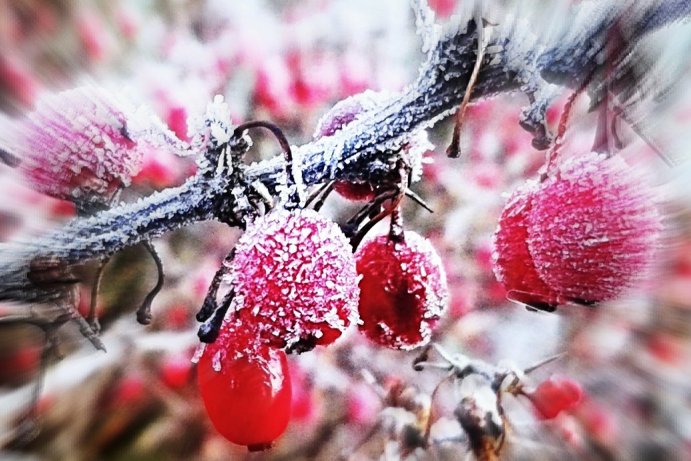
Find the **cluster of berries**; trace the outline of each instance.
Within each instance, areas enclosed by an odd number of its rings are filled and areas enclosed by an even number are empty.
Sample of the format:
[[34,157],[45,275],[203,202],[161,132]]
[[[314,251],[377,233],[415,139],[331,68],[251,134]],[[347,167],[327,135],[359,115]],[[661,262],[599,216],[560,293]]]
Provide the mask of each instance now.
[[332,344],[360,316],[360,331],[377,344],[398,349],[411,349],[429,341],[432,327],[440,317],[447,300],[446,282],[440,259],[427,240],[412,232],[406,232],[402,241],[394,242],[386,235],[368,241],[353,255],[351,245],[336,224],[309,209],[288,211],[277,209],[255,220],[239,240],[227,271],[233,298],[217,339],[206,346],[198,361],[198,376],[200,391],[211,420],[220,433],[232,442],[248,446],[249,450],[266,448],[287,427],[291,392],[285,352],[305,352],[317,346]]
[[558,305],[569,302],[589,305],[614,298],[640,278],[652,263],[661,228],[661,217],[655,204],[653,191],[622,158],[593,153],[583,156],[567,159],[541,181],[529,181],[511,195],[502,213],[494,237],[494,270],[498,280],[503,284],[512,299],[538,309],[552,310]]
[[[289,210],[277,209],[251,223],[236,245],[233,256],[225,269],[233,298],[217,339],[204,347],[198,362],[199,388],[211,420],[220,433],[232,442],[247,446],[250,450],[266,448],[284,431],[288,423],[291,391],[285,352],[303,352],[333,343],[352,324],[359,322],[359,330],[376,344],[396,349],[412,349],[428,342],[433,328],[446,306],[448,297],[445,273],[440,259],[428,240],[411,231],[405,232],[396,238],[386,234],[369,240],[353,254],[352,246],[337,224],[308,209]],[[365,110],[373,94],[365,93],[334,107],[320,122],[316,137],[331,136]],[[346,198],[371,200],[376,190],[367,183],[339,183],[338,188]],[[367,190],[365,194],[347,194],[353,189]]]

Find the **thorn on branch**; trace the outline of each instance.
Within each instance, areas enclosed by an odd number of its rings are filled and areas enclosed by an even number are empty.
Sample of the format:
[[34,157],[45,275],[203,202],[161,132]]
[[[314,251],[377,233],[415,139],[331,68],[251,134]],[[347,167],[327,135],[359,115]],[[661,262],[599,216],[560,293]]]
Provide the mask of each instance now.
[[416,193],[410,189],[406,189],[405,191],[405,195],[410,198],[416,203],[422,207],[430,213],[434,213],[434,210]]
[[323,185],[306,200],[305,207],[307,207],[314,201],[313,209],[318,212],[322,207],[330,194],[333,190],[336,183],[336,181],[334,180]]

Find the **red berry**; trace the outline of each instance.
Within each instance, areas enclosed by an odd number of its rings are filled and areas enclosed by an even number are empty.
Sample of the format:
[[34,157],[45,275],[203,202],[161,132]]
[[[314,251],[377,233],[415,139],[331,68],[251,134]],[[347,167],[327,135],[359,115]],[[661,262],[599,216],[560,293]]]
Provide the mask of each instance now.
[[376,193],[372,185],[367,182],[357,182],[335,181],[333,190],[346,199],[353,201],[360,201],[364,202],[369,201],[375,198]]
[[129,185],[132,177],[140,170],[143,155],[135,141],[127,136],[127,117],[123,108],[106,92],[92,87],[85,87],[48,96],[39,100],[36,110],[16,124],[12,145],[22,161],[21,168],[25,176],[36,190],[54,197],[79,202],[103,202],[108,200],[118,188]]
[[494,235],[492,256],[496,278],[508,292],[510,298],[534,307],[546,308],[557,304],[559,296],[545,284],[538,274],[528,247],[528,233],[529,219],[539,187],[537,183],[530,181],[513,193],[509,199],[500,217],[498,227]]
[[245,324],[255,325],[261,339],[270,346],[301,352],[312,349],[317,345],[326,345],[335,341],[356,318],[356,309],[359,293],[355,263],[350,244],[337,225],[312,210],[287,211],[275,210],[252,223],[238,242],[229,275],[235,295],[231,309]]
[[568,378],[551,378],[541,383],[532,393],[527,394],[538,414],[543,419],[552,419],[562,412],[573,409],[581,400],[583,396],[583,391],[579,383]]
[[448,301],[448,291],[445,273],[440,258],[428,240],[413,232],[409,231],[404,233],[404,242],[392,242],[387,235],[381,236],[367,242],[359,249],[356,255],[358,273],[361,274],[359,312],[361,319],[360,330],[371,340],[379,344],[396,349],[412,349],[424,344],[430,339],[432,329],[445,309]]
[[188,355],[186,354],[177,354],[166,357],[161,364],[159,372],[161,381],[169,388],[174,390],[183,388],[189,383],[192,369],[192,364]]
[[456,6],[456,0],[429,0],[429,6],[436,14],[442,18],[446,18],[450,17],[455,10]]
[[660,216],[653,201],[654,193],[620,157],[606,158],[595,153],[566,161],[553,176],[542,185],[530,217],[529,248],[539,275],[551,287],[565,297],[586,302],[597,302],[614,298],[640,278],[651,265],[661,225]]
[[[331,136],[356,119],[357,115],[367,110],[363,105],[364,95],[370,93],[363,93],[346,99],[338,103],[328,112],[319,121],[314,135],[315,139]],[[344,198],[355,201],[368,201],[375,197],[375,193],[372,185],[366,182],[360,182],[352,183],[344,181],[337,181],[334,186],[334,190]]]
[[198,383],[203,401],[210,419],[217,431],[227,439],[235,444],[247,446],[250,451],[262,450],[270,447],[273,441],[284,432],[288,424],[291,410],[291,386],[286,355],[281,351],[275,350],[258,343],[251,330],[240,324],[225,323],[216,342],[206,345],[198,363]]
[[495,274],[513,299],[538,307],[545,305],[553,306],[568,300],[589,303],[594,303],[614,298],[626,288],[634,284],[651,265],[661,227],[660,218],[654,203],[652,190],[641,182],[620,157],[606,158],[594,153],[565,161],[554,174],[542,183],[530,182],[513,194],[502,213],[494,239]]
[[[319,120],[314,136],[315,139],[332,136],[359,117],[359,115],[375,109],[386,102],[392,95],[385,92],[374,92],[368,90],[340,101]],[[411,180],[418,180],[422,172],[422,157],[425,152],[432,148],[424,131],[419,131],[409,139],[403,148],[404,156],[411,168]],[[344,198],[355,201],[370,201],[377,195],[374,186],[367,182],[359,182],[337,181],[333,189]]]

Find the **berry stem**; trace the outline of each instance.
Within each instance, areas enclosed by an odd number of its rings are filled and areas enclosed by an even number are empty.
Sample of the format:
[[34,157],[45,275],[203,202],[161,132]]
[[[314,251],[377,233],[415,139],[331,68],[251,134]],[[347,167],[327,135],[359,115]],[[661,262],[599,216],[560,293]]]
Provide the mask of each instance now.
[[218,338],[223,321],[234,297],[235,293],[231,289],[224,297],[220,304],[213,313],[213,315],[200,326],[198,332],[198,336],[201,342],[209,344],[214,342]]
[[326,184],[320,187],[306,202],[305,207],[309,206],[312,201],[315,201],[313,209],[318,212],[324,204],[326,200],[330,194],[333,190],[336,181],[331,181]]
[[227,267],[233,259],[235,255],[235,248],[233,248],[223,261],[220,268],[216,272],[212,280],[202,305],[195,318],[199,322],[203,322],[209,319],[216,310],[217,308],[217,302],[216,302],[218,290],[223,277],[227,272]]
[[238,126],[234,131],[234,137],[240,137],[244,131],[254,128],[263,128],[269,130],[274,136],[278,142],[282,150],[285,161],[285,169],[287,180],[287,185],[292,191],[289,202],[293,205],[297,206],[300,201],[297,190],[293,167],[293,157],[291,148],[282,130],[276,125],[268,121],[257,120],[244,123]]
[[397,206],[391,212],[389,235],[389,239],[393,242],[397,243],[401,243],[405,242],[402,216],[400,212],[400,208]]
[[446,151],[448,158],[457,158],[461,155],[460,148],[460,138],[463,121],[473,88],[477,79],[486,48],[484,25],[478,11],[475,11],[473,20],[477,33],[477,52],[474,66],[466,87],[463,98],[456,113],[454,127],[452,136],[452,140]]
[[110,260],[110,257],[105,257],[100,259],[97,266],[94,280],[91,291],[89,311],[86,319],[93,330],[97,333],[100,331],[100,327],[99,320],[96,314],[96,312],[98,301],[98,292],[99,292],[102,279],[105,268]]
[[149,253],[156,264],[157,274],[157,283],[147,295],[138,309],[136,313],[137,321],[143,325],[147,325],[151,323],[152,316],[151,313],[151,305],[154,299],[163,287],[164,281],[164,275],[162,262],[158,254],[152,244],[150,240],[145,240],[143,244],[145,248]]

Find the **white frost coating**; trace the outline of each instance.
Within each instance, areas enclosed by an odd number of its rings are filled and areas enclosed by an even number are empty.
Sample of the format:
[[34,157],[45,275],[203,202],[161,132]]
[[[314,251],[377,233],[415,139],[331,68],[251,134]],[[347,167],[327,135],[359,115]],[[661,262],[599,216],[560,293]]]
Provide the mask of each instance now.
[[327,220],[312,210],[288,211],[276,208],[271,213],[256,219],[238,241],[228,280],[233,285],[236,295],[230,309],[247,325],[255,325],[261,338],[277,347],[290,347],[294,345],[315,346],[313,342],[329,344],[357,319],[358,279],[349,243],[336,224]]
[[208,104],[205,114],[202,116],[190,117],[189,124],[188,133],[192,140],[191,143],[194,148],[198,150],[204,149],[210,144],[217,147],[227,143],[230,139],[234,127],[231,122],[231,113],[228,105],[224,100],[223,95],[216,95],[211,103]]
[[295,181],[294,188],[299,198],[299,203],[301,206],[305,203],[307,196],[302,173],[303,156],[302,151],[296,146],[291,146],[292,162],[291,167],[292,171],[291,171],[294,181]]
[[129,124],[133,117],[134,109],[125,99],[116,97],[104,89],[90,85],[58,93],[43,95],[36,104],[36,109],[14,124],[14,130],[6,140],[11,147],[10,151],[23,160],[20,169],[32,187],[41,192],[62,199],[105,202],[109,200],[118,188],[129,185],[133,176],[141,169],[143,153],[139,140],[128,133]]
[[[331,142],[324,147],[324,163],[333,178],[333,172],[342,161],[344,143],[352,136],[354,126],[361,127],[360,131],[373,131],[377,125],[376,120],[380,115],[382,111],[389,110],[389,106],[400,103],[401,93],[385,91],[378,92],[367,90],[362,93],[351,96],[339,102],[323,115],[317,124],[314,135],[315,143],[321,145],[321,141]],[[401,158],[411,167],[411,180],[416,181],[421,178],[422,172],[423,154],[435,147],[429,141],[427,134],[423,128],[400,136],[378,147],[378,151],[391,153],[400,151]]]
[[158,116],[148,106],[142,105],[131,110],[131,116],[128,120],[127,127],[128,135],[135,139],[145,141],[147,144],[170,151],[178,156],[184,157],[194,155],[195,153],[186,142],[180,140]]
[[429,6],[426,0],[411,0],[412,5],[415,15],[415,22],[417,34],[421,36],[422,40],[422,52],[429,55],[439,40],[442,30],[441,25],[436,23],[434,13]]

